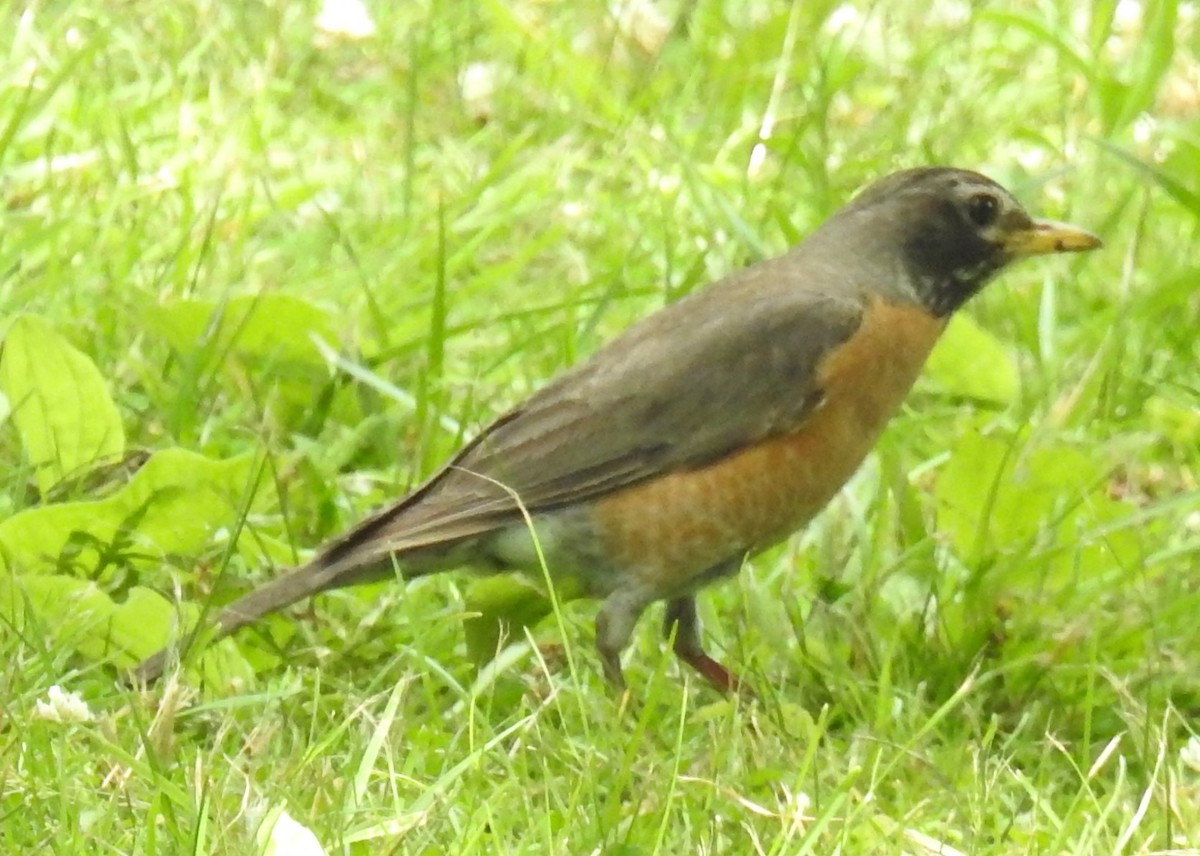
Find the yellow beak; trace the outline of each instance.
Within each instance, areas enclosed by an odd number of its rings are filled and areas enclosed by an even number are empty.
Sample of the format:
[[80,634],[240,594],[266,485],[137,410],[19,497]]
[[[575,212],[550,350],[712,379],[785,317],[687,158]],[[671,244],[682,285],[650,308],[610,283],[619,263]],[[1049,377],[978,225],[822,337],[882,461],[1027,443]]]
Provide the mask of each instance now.
[[1089,251],[1103,245],[1098,237],[1084,230],[1069,224],[1047,220],[1033,220],[1029,226],[1009,233],[1003,240],[1005,248],[1018,257],[1054,253]]

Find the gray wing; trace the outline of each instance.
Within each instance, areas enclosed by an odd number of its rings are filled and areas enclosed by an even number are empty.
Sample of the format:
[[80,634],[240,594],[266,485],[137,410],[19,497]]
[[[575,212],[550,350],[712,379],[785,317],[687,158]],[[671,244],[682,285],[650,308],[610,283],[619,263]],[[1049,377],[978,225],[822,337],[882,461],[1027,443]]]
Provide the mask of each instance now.
[[586,501],[672,470],[700,467],[748,443],[795,429],[822,399],[815,379],[822,357],[853,334],[863,316],[861,290],[847,288],[837,297],[809,282],[793,282],[794,261],[787,256],[751,267],[655,313],[493,423],[421,488],[367,520],[330,547],[327,556],[340,559],[361,551],[363,560],[478,535],[513,520],[522,506],[534,513]]

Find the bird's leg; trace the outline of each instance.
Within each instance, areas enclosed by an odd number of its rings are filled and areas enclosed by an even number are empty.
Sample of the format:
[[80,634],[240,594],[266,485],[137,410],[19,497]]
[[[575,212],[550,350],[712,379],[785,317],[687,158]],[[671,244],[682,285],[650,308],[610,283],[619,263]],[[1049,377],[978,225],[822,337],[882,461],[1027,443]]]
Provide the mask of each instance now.
[[626,685],[619,656],[628,643],[636,623],[650,601],[639,592],[625,589],[616,591],[607,597],[598,612],[595,620],[596,634],[596,647],[606,678],[611,686],[619,693],[625,691]]
[[750,691],[744,682],[704,651],[700,634],[700,625],[694,596],[689,595],[668,601],[664,618],[664,635],[669,640],[673,639],[673,651],[680,659],[694,668],[715,687],[725,692],[736,693]]

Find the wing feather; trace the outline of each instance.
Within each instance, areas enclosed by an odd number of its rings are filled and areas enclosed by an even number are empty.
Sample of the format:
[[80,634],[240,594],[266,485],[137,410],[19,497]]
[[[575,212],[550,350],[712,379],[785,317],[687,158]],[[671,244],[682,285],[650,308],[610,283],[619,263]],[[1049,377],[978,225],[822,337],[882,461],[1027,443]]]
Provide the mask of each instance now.
[[531,514],[589,500],[673,470],[701,467],[747,444],[795,430],[822,400],[816,377],[822,358],[853,334],[862,317],[862,294],[850,288],[837,297],[799,281],[780,288],[792,268],[786,256],[746,269],[645,319],[485,429],[437,474],[410,495],[359,525],[328,550],[331,558],[364,550],[367,559],[483,534],[520,516],[522,504]]

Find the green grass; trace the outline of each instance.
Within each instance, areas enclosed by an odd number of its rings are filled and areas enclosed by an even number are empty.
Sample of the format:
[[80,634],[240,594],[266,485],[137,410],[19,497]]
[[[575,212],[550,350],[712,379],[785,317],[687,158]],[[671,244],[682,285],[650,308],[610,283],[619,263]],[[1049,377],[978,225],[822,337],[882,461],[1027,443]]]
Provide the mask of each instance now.
[[[360,41],[318,38],[312,3],[59,2],[4,7],[0,85],[0,304],[8,363],[79,353],[98,370],[54,393],[62,423],[108,451],[160,453],[157,465],[100,468],[56,445],[54,462],[31,455],[27,396],[51,392],[0,372],[8,406],[0,437],[0,849],[14,853],[255,853],[258,822],[283,805],[334,853],[1187,853],[1200,849],[1200,774],[1182,756],[1200,712],[1200,385],[1200,269],[1193,251],[1200,228],[1200,27],[1195,4],[1148,1],[1132,20],[1113,3],[933,4],[931,8],[699,0],[660,3],[673,33],[654,51],[638,45],[596,4],[513,2],[375,4],[376,36]],[[1035,212],[1092,228],[1107,242],[1099,254],[1024,264],[981,296],[860,475],[815,524],[704,597],[709,643],[757,689],[755,702],[722,699],[675,665],[648,615],[626,662],[635,703],[621,714],[590,651],[592,604],[571,602],[532,633],[567,650],[521,645],[478,675],[462,627],[480,591],[462,574],[339,593],[244,632],[182,680],[141,694],[122,687],[115,669],[172,632],[179,597],[194,618],[414,485],[491,417],[655,307],[798,240],[863,184],[896,168],[935,162],[979,168],[1009,186]],[[65,726],[35,716],[54,683],[82,694],[96,718]],[[491,63],[497,85],[485,107],[464,101],[459,78],[473,62]]]

